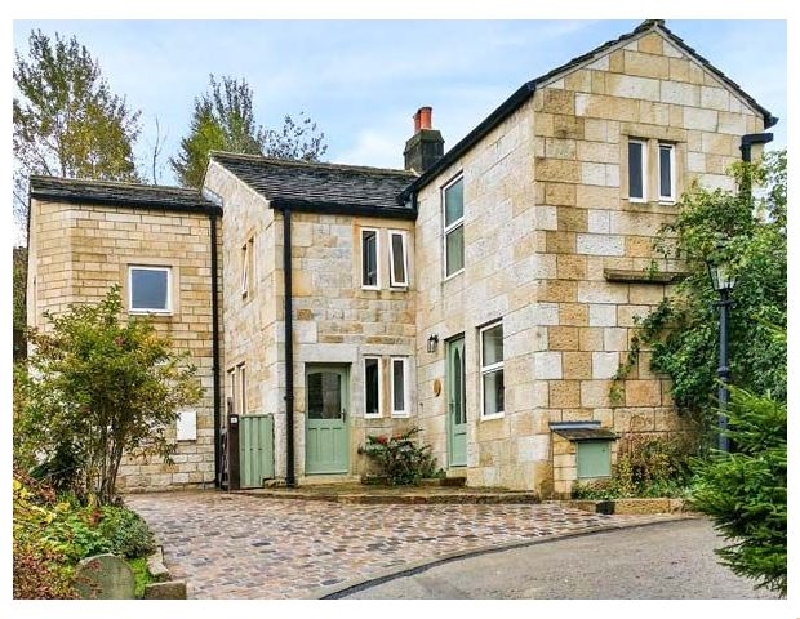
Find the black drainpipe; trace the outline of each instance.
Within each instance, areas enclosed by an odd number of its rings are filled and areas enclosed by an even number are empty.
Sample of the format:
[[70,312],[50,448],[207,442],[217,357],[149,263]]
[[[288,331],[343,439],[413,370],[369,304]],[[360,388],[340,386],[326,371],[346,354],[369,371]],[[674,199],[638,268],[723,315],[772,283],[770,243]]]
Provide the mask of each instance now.
[[[742,161],[749,163],[752,161],[752,146],[755,144],[765,144],[773,141],[773,133],[754,133],[752,134],[746,134],[742,136],[740,146]],[[741,191],[743,196],[747,196],[751,194],[751,180],[748,173],[743,180]]]
[[212,316],[212,345],[213,367],[214,439],[214,486],[218,488],[221,483],[221,471],[220,454],[221,450],[220,439],[221,408],[220,379],[219,323],[218,295],[219,293],[218,278],[217,214],[217,207],[212,205],[209,209],[211,253]]
[[742,154],[742,160],[746,162],[751,162],[752,156],[752,145],[757,144],[765,144],[773,141],[773,133],[755,133],[753,134],[746,134],[742,136],[740,149]]
[[286,442],[286,473],[285,482],[287,487],[296,487],[294,468],[294,426],[293,411],[294,407],[293,362],[293,309],[292,286],[292,255],[291,232],[291,212],[289,208],[283,207],[284,225],[283,230],[284,250],[283,257],[284,279],[285,369]]

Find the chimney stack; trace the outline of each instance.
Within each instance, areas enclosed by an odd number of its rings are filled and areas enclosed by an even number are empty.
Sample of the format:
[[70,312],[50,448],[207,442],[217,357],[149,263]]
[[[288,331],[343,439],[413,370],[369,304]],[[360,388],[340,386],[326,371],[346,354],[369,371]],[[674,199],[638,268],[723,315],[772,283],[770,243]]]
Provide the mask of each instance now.
[[405,164],[405,169],[415,171],[420,174],[432,166],[444,153],[444,141],[439,131],[432,128],[432,109],[429,105],[418,109],[413,117],[414,123],[414,134],[406,143],[404,152]]

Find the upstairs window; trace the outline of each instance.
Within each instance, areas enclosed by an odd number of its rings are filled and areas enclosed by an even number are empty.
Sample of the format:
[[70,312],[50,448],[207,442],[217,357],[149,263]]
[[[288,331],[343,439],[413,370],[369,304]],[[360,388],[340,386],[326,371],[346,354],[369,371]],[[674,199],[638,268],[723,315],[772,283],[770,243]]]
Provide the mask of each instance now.
[[673,144],[659,143],[658,147],[659,179],[659,201],[673,202],[676,198],[675,181],[675,147]]
[[378,266],[379,245],[378,230],[374,229],[361,229],[361,236],[362,274],[362,288],[375,290],[380,289]]
[[129,270],[129,312],[171,312],[172,308],[171,295],[171,267],[131,266]]
[[408,263],[407,254],[406,233],[402,231],[389,231],[390,251],[390,285],[393,287],[408,287]]
[[445,188],[443,194],[444,205],[445,267],[445,276],[448,277],[464,270],[464,237],[463,214],[463,180],[459,179]]
[[630,201],[646,201],[646,196],[645,188],[646,184],[646,142],[639,140],[629,140],[628,145],[628,167],[629,197]]
[[494,324],[481,330],[480,334],[481,362],[482,418],[488,418],[503,415],[504,409],[503,335],[502,324]]
[[254,239],[250,238],[242,247],[242,296],[246,298],[251,291],[253,283],[254,259]]

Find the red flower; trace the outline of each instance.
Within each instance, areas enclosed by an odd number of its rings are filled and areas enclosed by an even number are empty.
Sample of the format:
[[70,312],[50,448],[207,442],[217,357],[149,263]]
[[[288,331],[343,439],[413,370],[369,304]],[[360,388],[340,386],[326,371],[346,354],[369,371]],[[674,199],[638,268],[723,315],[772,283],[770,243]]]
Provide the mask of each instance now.
[[388,441],[388,440],[387,436],[379,436],[375,439],[377,443],[383,445],[387,445]]

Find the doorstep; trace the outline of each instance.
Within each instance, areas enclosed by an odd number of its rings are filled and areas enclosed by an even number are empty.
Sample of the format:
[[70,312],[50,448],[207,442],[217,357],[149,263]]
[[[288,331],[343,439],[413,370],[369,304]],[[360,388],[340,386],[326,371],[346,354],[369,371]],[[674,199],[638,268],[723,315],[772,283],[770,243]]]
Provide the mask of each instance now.
[[323,486],[301,486],[297,488],[272,488],[230,491],[231,494],[240,494],[268,499],[292,499],[325,501],[348,504],[498,504],[505,503],[512,504],[541,503],[539,496],[532,492],[516,491],[494,488],[466,488],[454,486],[368,486],[345,484]]

